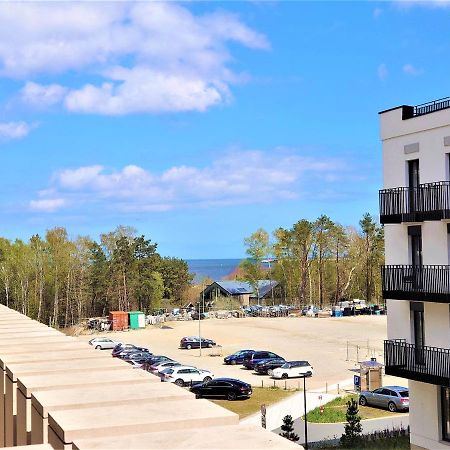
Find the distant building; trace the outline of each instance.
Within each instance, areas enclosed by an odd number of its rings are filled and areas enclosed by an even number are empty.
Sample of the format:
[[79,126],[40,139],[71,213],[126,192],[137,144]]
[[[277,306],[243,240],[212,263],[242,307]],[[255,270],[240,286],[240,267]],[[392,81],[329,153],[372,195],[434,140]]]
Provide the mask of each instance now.
[[450,439],[450,216],[450,98],[415,106],[400,106],[380,113],[384,168],[384,189],[380,191],[380,222],[385,226],[385,265],[382,270],[383,294],[387,304],[387,332],[389,340],[385,341],[385,373],[409,379],[410,411],[409,416],[411,449],[450,449]]
[[233,297],[239,300],[241,305],[246,306],[252,303],[260,303],[264,300],[271,299],[280,296],[275,293],[276,289],[280,284],[274,280],[258,280],[258,289],[256,290],[250,283],[241,281],[215,281],[204,289],[204,291],[199,295],[206,300],[212,302],[216,299],[222,297]]

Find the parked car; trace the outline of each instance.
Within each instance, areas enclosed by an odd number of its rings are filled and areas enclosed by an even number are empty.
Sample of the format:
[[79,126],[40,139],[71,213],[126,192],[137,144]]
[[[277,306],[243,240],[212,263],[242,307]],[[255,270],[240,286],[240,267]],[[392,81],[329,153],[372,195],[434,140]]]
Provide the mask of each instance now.
[[202,349],[207,347],[210,348],[216,345],[216,342],[212,340],[204,338],[196,337],[185,337],[181,339],[180,344],[180,348],[190,349],[195,348],[199,348],[201,344]]
[[177,366],[181,366],[182,364],[178,362],[174,361],[165,361],[161,362],[160,360],[149,366],[148,371],[149,371],[156,374],[167,368]]
[[386,386],[373,390],[375,391],[362,391],[359,395],[359,404],[363,406],[367,405],[383,407],[388,409],[389,411],[394,412],[398,410],[405,410],[409,409],[409,392],[408,388],[400,386]]
[[149,358],[153,356],[153,354],[148,352],[133,352],[127,354],[120,359],[122,359],[127,362],[131,361],[142,362],[147,362]]
[[149,352],[149,349],[147,348],[136,346],[132,344],[121,344],[123,343],[119,344],[113,349],[112,354],[113,357],[118,357],[122,354],[135,351],[138,352]]
[[167,357],[168,356],[160,355],[153,355],[149,357],[148,357],[145,361],[142,368],[145,370],[150,371],[150,367],[155,364],[158,363],[162,363],[168,361],[173,361],[172,359]]
[[195,385],[190,388],[190,391],[195,394],[196,398],[207,397],[224,397],[229,400],[234,400],[238,398],[249,398],[252,394],[252,390],[251,385],[237,379],[225,378],[217,378],[207,382]]
[[310,377],[314,374],[313,368],[308,361],[288,361],[279,368],[273,369],[272,374],[272,378],[284,379],[296,377],[301,377],[305,376]]
[[90,340],[89,343],[90,345],[94,346],[95,349],[102,349],[100,350],[108,349],[112,349],[117,345],[120,343],[109,338],[103,337],[98,337]]
[[191,366],[177,366],[164,369],[160,374],[162,382],[170,382],[174,383],[179,386],[183,386],[188,384],[197,383],[205,383],[212,380],[214,376],[210,371],[196,368]]
[[263,360],[272,359],[277,359],[281,358],[280,356],[272,352],[266,351],[255,351],[251,356],[251,357],[243,362],[244,367],[247,369],[254,369],[255,365]]
[[224,363],[227,364],[233,365],[237,364],[241,364],[245,361],[248,360],[255,351],[256,350],[241,350],[225,357],[224,359]]
[[284,358],[276,358],[274,359],[269,359],[263,360],[256,364],[255,363],[254,370],[259,374],[267,374],[272,375],[273,370],[280,367],[286,363],[284,362],[286,362]]
[[[199,320],[199,313],[197,311],[193,311],[191,314],[191,318],[194,320]],[[205,313],[200,313],[200,320],[206,319],[207,317]]]

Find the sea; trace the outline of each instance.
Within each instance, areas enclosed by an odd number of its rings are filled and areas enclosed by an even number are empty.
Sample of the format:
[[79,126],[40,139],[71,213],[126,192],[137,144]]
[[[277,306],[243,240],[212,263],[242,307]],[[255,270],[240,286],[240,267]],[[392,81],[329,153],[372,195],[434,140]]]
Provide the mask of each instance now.
[[242,260],[243,259],[186,259],[190,272],[194,274],[194,283],[199,283],[206,277],[210,278],[213,280],[222,280],[226,276],[230,274],[235,270]]

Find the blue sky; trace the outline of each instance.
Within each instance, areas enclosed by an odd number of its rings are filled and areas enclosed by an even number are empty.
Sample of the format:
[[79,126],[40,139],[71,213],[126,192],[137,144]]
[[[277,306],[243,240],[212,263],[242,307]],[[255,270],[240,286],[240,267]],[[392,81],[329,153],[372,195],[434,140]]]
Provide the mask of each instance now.
[[301,218],[314,219],[323,213],[345,225],[356,225],[365,211],[377,215],[378,190],[381,185],[381,147],[378,134],[378,111],[402,104],[416,104],[450,95],[449,69],[450,63],[450,2],[293,2],[77,3],[0,3],[0,154],[2,170],[0,181],[0,236],[26,239],[53,226],[65,226],[71,236],[88,235],[95,238],[119,225],[130,225],[159,244],[161,254],[186,258],[243,257],[243,239],[261,226],[270,231],[280,226],[289,227]]

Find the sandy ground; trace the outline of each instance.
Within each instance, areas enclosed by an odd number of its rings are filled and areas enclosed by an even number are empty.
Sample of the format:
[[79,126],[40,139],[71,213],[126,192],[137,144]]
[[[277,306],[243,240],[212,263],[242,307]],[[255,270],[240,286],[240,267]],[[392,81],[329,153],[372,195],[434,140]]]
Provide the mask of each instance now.
[[[150,326],[145,329],[122,332],[101,333],[119,341],[148,347],[155,354],[163,354],[185,364],[211,370],[215,376],[223,376],[241,379],[257,386],[274,385],[269,376],[258,375],[239,366],[228,366],[223,364],[223,357],[240,349],[270,350],[289,360],[308,360],[314,368],[314,376],[307,380],[307,389],[318,389],[348,380],[353,377],[357,359],[364,360],[374,355],[382,362],[383,341],[386,337],[386,316],[358,316],[338,318],[256,318],[210,319],[201,321],[201,335],[214,340],[221,346],[222,357],[209,355],[221,349],[203,349],[200,357],[198,349],[186,350],[179,349],[179,341],[183,336],[198,335],[199,330],[198,321],[169,322],[162,328]],[[301,387],[303,380],[291,379],[286,382],[288,387]],[[95,335],[84,335],[79,338],[87,341]],[[284,387],[284,381],[277,381],[277,386]],[[347,361],[347,346],[349,350]]]

